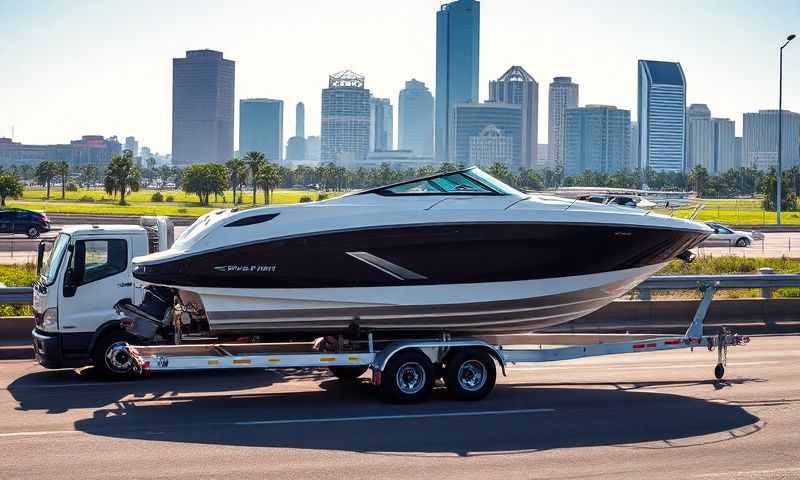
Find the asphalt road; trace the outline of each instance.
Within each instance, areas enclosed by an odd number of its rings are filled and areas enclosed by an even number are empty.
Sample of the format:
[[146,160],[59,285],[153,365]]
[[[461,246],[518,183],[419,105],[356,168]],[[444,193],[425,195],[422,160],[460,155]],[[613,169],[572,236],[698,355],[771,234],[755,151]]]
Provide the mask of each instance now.
[[81,371],[45,371],[29,360],[0,361],[0,478],[150,478],[191,479],[216,478],[460,478],[631,478],[773,479],[800,478],[800,337],[755,338],[750,345],[729,351],[728,381],[711,381],[716,355],[702,349],[635,354],[512,368],[488,399],[475,403],[451,402],[443,389],[437,389],[430,402],[419,405],[390,405],[379,402],[365,377],[351,384],[335,380],[322,371],[262,371],[154,376],[130,382],[108,383],[95,378],[90,367]]

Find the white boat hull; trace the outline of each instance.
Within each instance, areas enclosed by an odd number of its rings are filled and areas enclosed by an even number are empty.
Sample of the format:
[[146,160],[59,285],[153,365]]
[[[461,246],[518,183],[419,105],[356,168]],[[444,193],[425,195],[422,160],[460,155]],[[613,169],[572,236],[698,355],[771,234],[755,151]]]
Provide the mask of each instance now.
[[185,297],[199,296],[205,310],[211,332],[217,334],[235,334],[303,331],[329,334],[347,330],[356,325],[363,329],[379,331],[447,331],[455,333],[486,333],[531,332],[579,318],[605,306],[662,268],[665,262],[653,265],[609,272],[569,277],[518,281],[393,287],[267,289],[187,288],[181,291]]

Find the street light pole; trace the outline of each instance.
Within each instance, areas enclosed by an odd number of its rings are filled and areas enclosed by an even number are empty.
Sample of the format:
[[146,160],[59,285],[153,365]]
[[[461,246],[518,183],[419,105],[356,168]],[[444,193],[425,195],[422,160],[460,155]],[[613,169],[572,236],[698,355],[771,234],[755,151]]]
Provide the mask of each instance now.
[[778,127],[778,145],[777,170],[776,185],[777,183],[776,201],[777,225],[781,225],[782,175],[782,59],[783,49],[797,36],[794,34],[790,34],[787,38],[785,43],[780,47],[779,62],[779,94]]

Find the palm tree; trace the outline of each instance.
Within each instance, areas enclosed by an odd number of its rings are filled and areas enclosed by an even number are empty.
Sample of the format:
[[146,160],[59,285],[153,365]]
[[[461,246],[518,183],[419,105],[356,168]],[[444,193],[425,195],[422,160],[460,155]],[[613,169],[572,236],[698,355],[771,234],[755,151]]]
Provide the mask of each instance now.
[[105,191],[109,194],[120,192],[120,205],[125,205],[125,196],[128,189],[132,191],[138,191],[140,186],[141,174],[139,169],[135,166],[132,152],[126,150],[122,155],[114,156],[106,171],[105,182]]
[[34,176],[40,185],[46,186],[46,199],[50,200],[50,191],[52,180],[57,176],[57,170],[56,163],[52,161],[43,161],[37,165]]
[[263,188],[265,195],[265,200],[264,204],[267,205],[270,203],[271,194],[274,189],[283,179],[281,170],[277,165],[267,162],[257,171],[257,183]]
[[252,203],[256,205],[256,196],[258,183],[257,180],[258,174],[262,167],[265,161],[265,157],[263,153],[254,151],[251,151],[246,154],[243,160],[249,166],[251,175],[252,183],[253,198]]
[[229,184],[233,192],[233,202],[235,206],[237,202],[236,192],[238,187],[240,190],[240,196],[239,200],[241,203],[241,186],[246,182],[248,171],[248,166],[243,159],[234,158],[226,162],[225,166],[228,172]]
[[62,200],[65,199],[65,190],[66,186],[67,178],[69,174],[69,164],[65,161],[62,160],[55,163],[56,174],[60,177],[62,189]]

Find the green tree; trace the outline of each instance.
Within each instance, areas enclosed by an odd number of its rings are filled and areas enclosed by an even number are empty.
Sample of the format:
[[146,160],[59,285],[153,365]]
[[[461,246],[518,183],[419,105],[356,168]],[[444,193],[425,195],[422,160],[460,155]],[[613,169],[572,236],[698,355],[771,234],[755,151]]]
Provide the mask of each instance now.
[[133,156],[131,150],[125,150],[122,155],[114,156],[107,168],[104,181],[105,191],[109,194],[113,194],[120,193],[119,205],[126,205],[125,196],[128,190],[134,192],[140,190],[141,172],[135,165]]
[[498,179],[508,184],[512,185],[516,183],[514,175],[504,163],[500,162],[493,162],[488,169],[488,173]]
[[[248,166],[243,159],[234,158],[226,162],[225,165],[228,175],[228,182],[233,192],[233,204],[241,203],[241,188],[247,180],[248,170]],[[237,203],[236,192],[238,188],[240,191],[240,195]]]
[[89,189],[92,184],[96,181],[97,175],[97,169],[96,165],[92,164],[87,164],[80,167],[80,177],[85,188]]
[[46,199],[50,200],[50,193],[52,181],[57,175],[57,167],[55,162],[51,161],[43,161],[38,164],[34,173],[34,176],[37,182],[41,185],[46,186]]
[[182,188],[187,193],[197,195],[202,205],[208,205],[210,194],[224,195],[224,191],[227,184],[227,172],[226,167],[220,164],[211,163],[209,164],[194,164],[187,167],[183,170],[183,175]]
[[158,170],[158,176],[161,181],[162,185],[167,183],[174,178],[176,173],[174,169],[168,165],[162,165]]
[[62,191],[62,200],[65,199],[65,195],[67,179],[69,174],[69,165],[65,160],[55,162],[56,173],[60,179],[61,183]]
[[696,192],[698,197],[703,197],[708,184],[709,176],[708,171],[701,165],[697,165],[691,169],[688,175],[688,182],[692,187],[692,189]]
[[253,196],[252,203],[254,206],[256,203],[256,198],[258,183],[257,178],[258,174],[265,162],[265,158],[264,153],[253,151],[247,153],[243,159],[250,169]]
[[270,203],[272,193],[275,187],[282,181],[281,172],[277,165],[267,162],[265,162],[258,171],[256,176],[258,185],[264,190],[265,198],[264,204],[267,205]]
[[5,207],[6,205],[6,198],[19,198],[23,195],[24,187],[22,183],[15,173],[5,172],[0,175],[0,206]]

